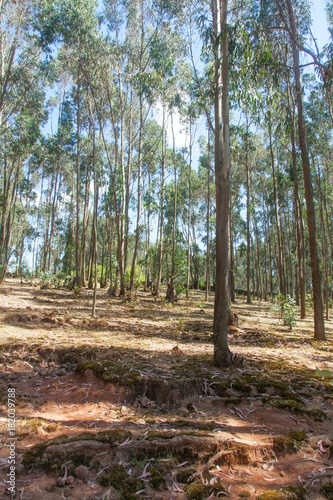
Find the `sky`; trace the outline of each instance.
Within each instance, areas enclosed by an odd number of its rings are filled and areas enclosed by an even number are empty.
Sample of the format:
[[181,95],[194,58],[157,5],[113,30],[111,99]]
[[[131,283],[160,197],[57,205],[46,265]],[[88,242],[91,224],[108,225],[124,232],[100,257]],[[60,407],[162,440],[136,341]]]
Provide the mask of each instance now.
[[326,10],[325,11],[326,4],[326,0],[313,0],[312,5],[312,13],[313,25],[312,29],[314,36],[317,40],[318,47],[320,49],[328,42],[329,38],[329,34],[327,29]]

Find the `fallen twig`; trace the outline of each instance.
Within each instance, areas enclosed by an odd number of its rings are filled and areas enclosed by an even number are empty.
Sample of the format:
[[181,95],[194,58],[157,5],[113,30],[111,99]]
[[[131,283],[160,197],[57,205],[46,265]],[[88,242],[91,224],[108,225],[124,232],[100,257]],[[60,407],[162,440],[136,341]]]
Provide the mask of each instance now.
[[223,456],[225,456],[233,454],[236,450],[235,449],[232,449],[228,450],[223,450],[214,455],[201,470],[197,472],[190,477],[190,479],[194,479],[199,476],[203,482],[203,475],[208,472],[211,467],[214,463],[217,460]]

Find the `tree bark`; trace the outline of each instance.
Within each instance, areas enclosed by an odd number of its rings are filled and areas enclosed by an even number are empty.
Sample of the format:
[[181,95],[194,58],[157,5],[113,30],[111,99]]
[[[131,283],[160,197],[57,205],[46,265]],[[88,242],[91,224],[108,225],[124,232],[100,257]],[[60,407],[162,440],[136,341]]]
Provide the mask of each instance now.
[[228,51],[229,53],[227,26],[227,0],[213,0],[213,19],[215,35],[217,46],[215,54],[215,175],[216,197],[216,269],[214,315],[214,332],[213,336],[214,348],[214,366],[223,367],[231,364],[231,353],[228,346],[228,318],[229,298],[228,277],[229,223],[228,225],[229,211],[230,185],[230,151],[229,132],[228,67]]
[[77,287],[81,287],[81,260],[80,243],[79,239],[80,235],[80,123],[81,119],[80,114],[80,96],[81,82],[80,78],[81,74],[80,62],[79,65],[77,81],[77,144],[76,167],[76,234],[75,257],[76,273],[75,280],[75,284]]
[[322,297],[320,263],[318,250],[315,211],[313,195],[313,191],[309,158],[307,140],[303,99],[303,95],[299,59],[299,49],[297,43],[298,35],[294,5],[292,0],[286,0],[292,37],[293,63],[295,80],[298,115],[298,121],[299,141],[301,152],[307,212],[309,238],[310,256],[312,276],[312,281],[314,308],[314,337],[318,340],[326,340],[324,320],[323,302]]
[[207,201],[206,224],[207,245],[206,264],[206,284],[205,301],[207,302],[209,297],[211,285],[210,284],[210,170],[211,166],[210,161],[210,141],[209,128],[208,130],[208,148],[207,152],[208,156],[207,167]]

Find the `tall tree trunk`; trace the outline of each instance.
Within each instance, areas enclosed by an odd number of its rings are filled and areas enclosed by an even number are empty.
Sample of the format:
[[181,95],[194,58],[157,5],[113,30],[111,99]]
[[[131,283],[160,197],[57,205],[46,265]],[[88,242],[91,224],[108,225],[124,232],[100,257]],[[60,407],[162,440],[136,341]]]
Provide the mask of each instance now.
[[300,315],[301,319],[304,319],[306,314],[306,291],[305,268],[305,249],[302,243],[301,231],[302,217],[302,208],[299,201],[298,184],[297,161],[294,126],[294,113],[291,113],[292,118],[291,129],[291,138],[292,158],[294,182],[294,203],[295,209],[296,231],[297,249],[299,277],[300,310]]
[[136,232],[134,252],[133,257],[130,276],[130,289],[131,295],[134,291],[134,281],[137,259],[140,237],[140,230],[141,208],[142,174],[142,151],[143,129],[144,124],[143,119],[143,97],[141,92],[139,97],[140,105],[140,127],[139,134],[138,157],[137,187],[137,215]]
[[[147,226],[146,233],[146,261],[145,280],[144,291],[148,291],[150,284],[150,203],[148,200],[148,204],[146,212],[146,223],[147,221],[146,228]],[[148,173],[148,191],[150,194],[151,184],[151,175],[149,171]]]
[[47,254],[46,263],[48,272],[52,271],[51,270],[52,260],[52,247],[55,228],[55,224],[57,211],[58,207],[58,200],[60,192],[61,184],[61,174],[59,174],[59,170],[57,170],[54,183],[54,194],[52,203],[51,216],[50,235],[49,233],[47,248]]
[[96,150],[95,143],[96,141],[94,124],[93,117],[91,117],[93,133],[93,169],[94,191],[94,203],[93,226],[93,235],[94,245],[93,249],[94,275],[94,287],[92,309],[92,317],[95,318],[96,316],[97,286],[97,256],[97,224],[98,202],[98,194],[99,188],[97,179],[96,164]]
[[8,212],[5,227],[4,237],[4,241],[2,247],[1,269],[0,274],[0,284],[2,284],[5,278],[6,273],[8,264],[11,256],[10,247],[10,243],[11,237],[12,227],[16,212],[17,193],[17,189],[19,182],[21,164],[21,160],[19,157],[16,170],[10,199]]
[[308,224],[310,255],[311,266],[314,309],[314,337],[318,340],[326,340],[324,320],[323,302],[322,297],[320,263],[318,249],[316,225],[312,183],[307,141],[303,99],[303,94],[299,61],[298,34],[294,4],[292,0],[286,0],[288,10],[292,39],[293,60],[298,114],[298,119],[299,141],[301,152],[302,161]]
[[206,285],[205,300],[208,301],[211,286],[210,281],[210,171],[211,167],[210,160],[210,139],[209,128],[208,131],[208,137],[207,152],[208,156],[207,167],[207,201],[206,224],[207,248],[206,253]]
[[81,95],[80,97],[81,83],[81,73],[80,62],[79,64],[77,82],[77,144],[76,167],[76,234],[75,257],[76,273],[75,280],[75,284],[77,287],[81,287],[81,266],[80,237],[80,125],[81,127],[80,105]]
[[128,140],[127,138],[128,146],[127,168],[126,177],[125,204],[125,213],[124,211],[125,219],[125,229],[124,252],[124,269],[126,270],[127,267],[128,257],[129,227],[129,213],[130,193],[130,189],[132,173],[132,150],[133,146],[132,141],[132,130],[133,126],[132,122],[133,108],[133,90],[131,87],[130,98],[129,118],[128,125]]
[[87,163],[85,186],[84,208],[82,226],[82,235],[81,242],[82,240],[81,261],[81,275],[82,285],[85,286],[86,274],[86,243],[87,230],[89,223],[89,199],[90,177],[89,168]]
[[188,180],[189,197],[188,206],[188,217],[187,244],[187,274],[186,293],[186,297],[188,300],[189,296],[190,274],[191,255],[190,240],[191,214],[192,207],[191,204],[192,200],[191,199],[191,181],[192,159],[192,118],[190,115],[190,124],[189,122],[190,130],[190,141],[189,148],[190,158],[188,170],[189,179]]
[[174,206],[173,221],[172,244],[171,266],[170,275],[170,281],[169,279],[166,295],[166,301],[173,302],[176,298],[174,290],[175,266],[175,258],[176,240],[177,218],[177,196],[178,192],[177,173],[176,154],[175,135],[173,119],[173,115],[171,111],[171,124],[173,140],[173,158],[174,180]]
[[162,146],[161,169],[161,179],[160,202],[160,227],[159,229],[160,233],[159,237],[158,258],[158,266],[157,279],[155,289],[155,294],[158,296],[160,292],[162,272],[163,256],[163,250],[164,242],[163,238],[164,220],[164,206],[165,184],[165,173],[166,151],[165,137],[166,131],[166,116],[165,103],[163,98],[163,102],[162,135]]
[[235,303],[235,288],[234,267],[234,254],[233,235],[233,231],[231,223],[231,214],[232,210],[230,204],[229,215],[229,246],[230,244],[229,251],[229,287],[230,299],[231,303]]
[[275,220],[278,243],[277,261],[279,284],[279,293],[284,296],[285,294],[282,265],[282,259],[281,236],[281,232],[279,220],[278,200],[276,182],[275,165],[275,161],[273,149],[272,136],[272,131],[271,114],[270,109],[267,113],[268,117],[269,146],[270,150],[271,163],[273,184],[274,204]]
[[[228,86],[229,80],[229,53],[227,25],[227,0],[213,0],[213,20],[215,37],[219,42],[215,51],[215,174],[216,196],[216,269],[214,315],[214,332],[213,336],[214,348],[214,365],[219,367],[231,365],[231,355],[228,345],[228,320],[229,298],[228,277],[229,223],[230,173],[229,112]],[[222,44],[222,55],[220,46],[221,34],[223,35]]]
[[246,115],[246,144],[245,149],[246,183],[246,230],[247,238],[246,236],[247,246],[247,275],[246,273],[247,279],[247,303],[250,304],[251,302],[251,293],[250,278],[251,264],[250,253],[251,249],[250,238],[250,185],[251,181],[249,159],[248,137],[249,131],[249,126],[247,112]]

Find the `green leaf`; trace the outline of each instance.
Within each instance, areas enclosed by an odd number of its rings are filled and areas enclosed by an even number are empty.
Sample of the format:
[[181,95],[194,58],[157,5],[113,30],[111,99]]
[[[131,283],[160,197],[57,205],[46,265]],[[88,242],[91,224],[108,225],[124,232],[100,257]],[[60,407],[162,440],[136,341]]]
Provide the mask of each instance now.
[[323,377],[326,377],[333,378],[333,372],[328,370],[321,370],[317,369],[316,371],[316,375]]

